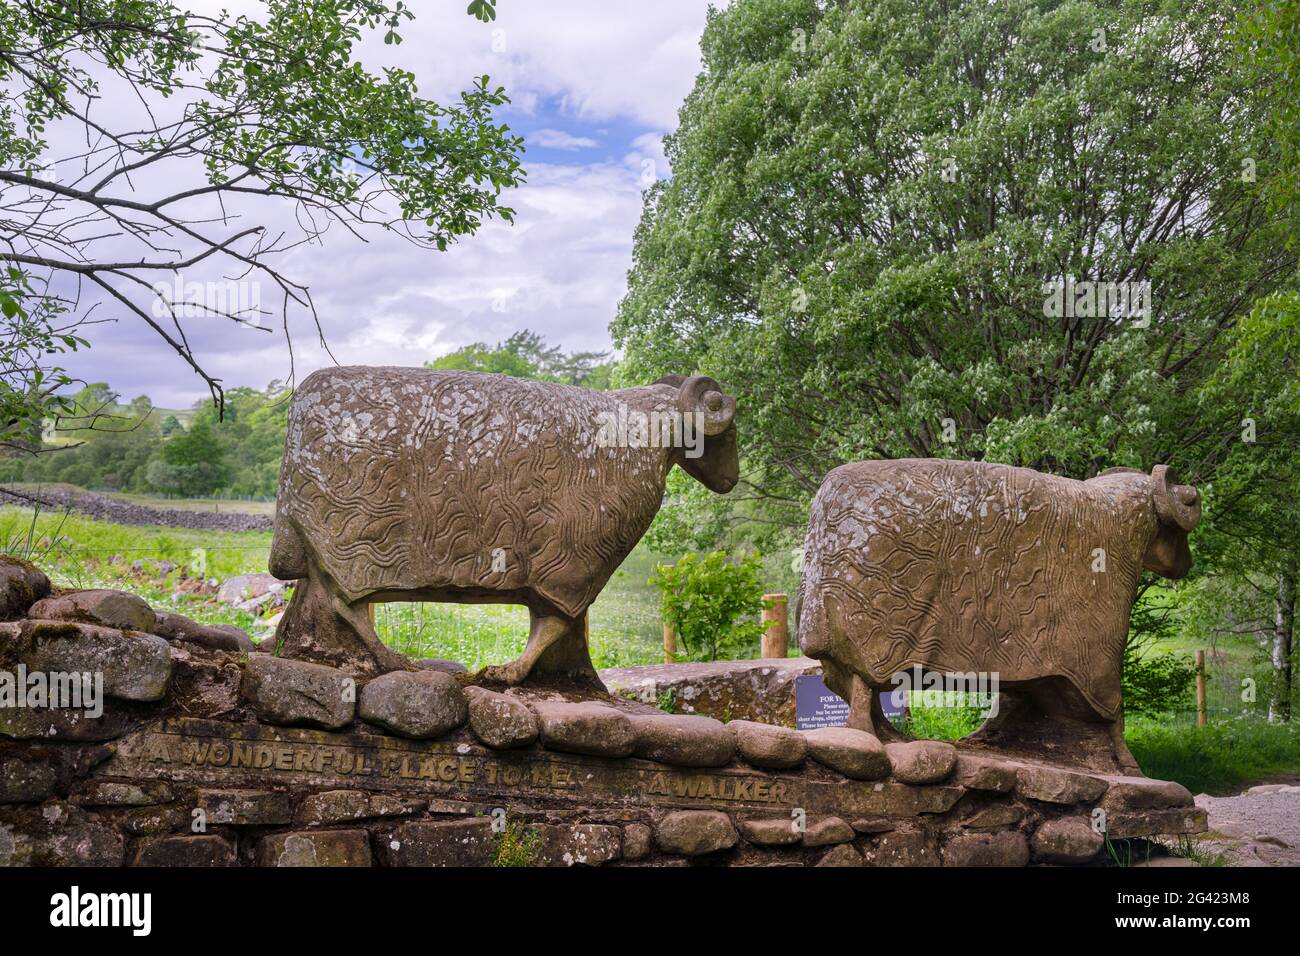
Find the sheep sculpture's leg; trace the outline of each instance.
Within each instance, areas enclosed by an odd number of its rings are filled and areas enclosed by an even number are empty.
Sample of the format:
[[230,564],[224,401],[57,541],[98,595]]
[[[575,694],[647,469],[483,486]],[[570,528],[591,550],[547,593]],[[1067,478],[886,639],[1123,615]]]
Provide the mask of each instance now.
[[1088,770],[1137,776],[1143,774],[1124,741],[1122,713],[1117,720],[1103,720],[1084,703],[1081,697],[1060,680],[1042,679],[1023,687],[1000,687],[997,712],[966,738],[969,742],[1017,755],[1029,756],[1060,763],[1063,758]]
[[1135,776],[1145,776],[1135,758],[1127,745],[1124,735],[1124,718],[1121,710],[1118,719],[1107,726],[1116,760],[1124,774]]
[[591,661],[587,643],[586,612],[574,617],[532,608],[530,635],[526,646],[520,657],[506,664],[488,667],[483,673],[484,679],[509,685],[530,684],[565,684],[593,690],[606,691]]
[[338,667],[358,677],[370,677],[394,670],[409,669],[412,663],[401,654],[385,646],[378,637],[370,620],[366,601],[350,604],[328,587],[316,573],[295,582],[293,595],[268,649],[280,656]]
[[883,711],[879,693],[868,686],[858,675],[854,674],[851,679],[850,708],[847,726],[852,729],[861,730],[872,734],[885,743],[906,741],[910,739],[894,727]]

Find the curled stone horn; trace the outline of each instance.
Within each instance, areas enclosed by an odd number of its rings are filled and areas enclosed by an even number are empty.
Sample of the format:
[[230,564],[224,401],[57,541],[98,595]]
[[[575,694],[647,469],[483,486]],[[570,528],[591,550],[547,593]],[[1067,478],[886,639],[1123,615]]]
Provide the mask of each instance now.
[[1153,497],[1157,514],[1161,521],[1176,526],[1186,532],[1193,530],[1199,522],[1201,514],[1201,505],[1199,492],[1194,486],[1179,484],[1176,473],[1168,465],[1158,464],[1152,469]]
[[735,416],[736,402],[733,397],[725,395],[716,381],[706,376],[696,376],[685,379],[680,385],[678,404],[684,415],[702,411],[704,419],[704,434],[709,437],[720,435],[730,426]]

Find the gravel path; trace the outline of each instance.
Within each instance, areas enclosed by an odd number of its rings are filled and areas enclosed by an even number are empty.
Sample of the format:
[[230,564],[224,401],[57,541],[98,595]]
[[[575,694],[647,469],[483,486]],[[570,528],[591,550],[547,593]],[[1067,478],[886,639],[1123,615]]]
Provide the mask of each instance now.
[[219,513],[143,506],[92,492],[61,489],[44,490],[37,495],[26,491],[13,495],[0,486],[0,504],[13,504],[30,507],[33,498],[38,497],[49,507],[63,508],[69,507],[90,517],[126,525],[171,527],[206,530],[231,531],[270,530],[273,525],[271,516],[229,512]]
[[1210,832],[1200,845],[1205,849],[1224,854],[1233,866],[1300,866],[1300,784],[1267,784],[1253,787],[1240,794],[1224,797],[1215,797],[1204,794],[1196,796],[1196,803],[1207,810]]

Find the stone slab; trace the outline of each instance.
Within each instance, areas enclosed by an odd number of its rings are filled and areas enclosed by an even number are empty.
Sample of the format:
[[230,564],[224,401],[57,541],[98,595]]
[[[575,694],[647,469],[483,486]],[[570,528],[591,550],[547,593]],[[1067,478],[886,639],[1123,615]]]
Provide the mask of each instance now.
[[612,694],[632,697],[653,705],[661,694],[671,694],[676,712],[700,714],[724,721],[746,720],[792,727],[795,722],[795,678],[806,675],[821,675],[821,664],[808,658],[797,658],[704,662],[693,662],[606,669],[598,673]]
[[780,811],[802,808],[811,814],[830,814],[845,817],[904,817],[947,812],[965,792],[960,787],[916,787],[891,782],[817,778],[804,774],[772,774],[741,768],[686,769],[631,758],[615,760],[531,749],[495,751],[472,742],[467,733],[462,740],[416,741],[374,734],[345,734],[184,718],[164,720],[120,739],[114,755],[94,771],[102,777],[169,780],[223,789],[274,789],[286,787],[404,791],[429,797],[486,802],[515,799],[582,806],[613,805]]

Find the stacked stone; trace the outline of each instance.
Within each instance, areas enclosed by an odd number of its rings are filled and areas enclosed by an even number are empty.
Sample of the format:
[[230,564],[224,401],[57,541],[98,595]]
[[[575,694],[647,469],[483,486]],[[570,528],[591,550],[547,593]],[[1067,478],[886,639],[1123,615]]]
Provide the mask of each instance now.
[[[49,597],[49,584],[34,569],[11,561],[0,564],[0,608],[11,621],[0,624],[0,671],[19,663],[35,669],[102,672],[108,701],[102,715],[0,707],[0,864],[365,866],[552,865],[974,865],[1081,864],[1097,861],[1104,847],[1096,813],[1112,838],[1204,830],[1204,816],[1176,783],[1113,777],[1019,761],[932,741],[883,744],[873,735],[844,727],[807,731],[748,721],[667,714],[625,701],[573,701],[473,686],[469,676],[431,668],[389,673],[359,686],[349,674],[329,667],[252,652],[236,634],[158,611],[121,592],[85,591]],[[457,779],[451,758],[436,794],[412,784],[340,787],[310,773],[273,777],[251,771],[222,776],[128,773],[119,758],[148,734],[198,723],[215,735],[343,747],[385,738],[401,754],[416,741],[437,741],[437,754],[493,755],[498,764],[525,772],[558,753],[577,776],[622,772],[630,779],[748,779],[770,786],[814,782],[845,798],[815,812],[779,804],[768,810],[708,796],[624,794],[570,797],[517,792],[507,801],[482,781]],[[867,816],[847,809],[866,793],[879,812]]]
[[[157,702],[164,698],[172,678],[174,660],[208,649],[248,653],[258,648],[242,630],[229,625],[204,625],[178,614],[154,610],[138,596],[117,590],[94,589],[52,594],[49,579],[35,567],[12,556],[0,555],[0,668],[20,667],[45,674],[90,674],[102,677],[104,694],[111,702]],[[67,736],[84,739],[107,739],[125,711],[111,707],[114,716],[99,718],[93,726],[74,711],[0,706],[0,735],[20,739]]]
[[[48,577],[29,563],[10,555],[0,555],[0,864],[117,864],[124,861],[127,834],[157,806],[175,798],[167,784],[84,780],[111,752],[111,740],[124,734],[171,692],[189,693],[200,704],[206,689],[195,681],[188,648],[201,655],[215,649],[247,653],[257,646],[235,627],[203,625],[175,613],[156,612],[137,596],[115,590],[85,590],[53,595]],[[85,673],[102,681],[103,698],[97,708],[48,707],[50,693],[75,691],[88,701],[87,688],[78,678]],[[18,682],[19,674],[41,674],[41,699],[35,707],[22,699],[31,688]],[[95,811],[100,807],[130,807],[117,818],[103,818]],[[179,828],[185,821],[175,813],[168,821]],[[40,803],[37,814],[28,808]]]
[[822,675],[821,663],[807,658],[700,662],[686,662],[602,669],[598,675],[611,693],[652,703],[663,694],[675,701],[675,711],[731,720],[740,719],[791,727],[795,722],[795,682],[801,677]]

